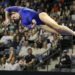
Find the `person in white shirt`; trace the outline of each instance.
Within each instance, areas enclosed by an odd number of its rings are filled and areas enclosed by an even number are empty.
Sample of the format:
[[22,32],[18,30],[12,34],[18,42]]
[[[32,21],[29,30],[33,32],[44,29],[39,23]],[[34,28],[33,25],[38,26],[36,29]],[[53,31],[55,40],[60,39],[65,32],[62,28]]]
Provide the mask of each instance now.
[[0,70],[4,70],[5,69],[5,65],[6,59],[5,54],[1,59],[1,61]]
[[53,34],[51,34],[46,38],[49,39],[51,43],[52,43],[54,39]]
[[41,35],[45,38],[47,38],[48,37],[50,33],[42,29],[41,30],[41,34],[39,35]]
[[[43,59],[45,56],[48,56],[48,53],[49,51],[48,50],[51,48],[51,43],[47,43],[47,41],[45,41],[43,42],[43,47],[42,48],[38,50],[38,54],[36,55],[37,58],[40,62],[43,62]],[[44,55],[43,56],[39,56],[44,53]],[[45,52],[47,52],[45,53]],[[47,51],[48,51],[48,52]]]
[[11,35],[8,35],[6,31],[4,32],[4,36],[2,36],[2,38],[0,40],[2,42],[5,44],[9,43],[8,42],[8,40],[9,40],[13,41],[13,37],[15,36]]
[[32,41],[36,40],[38,35],[38,32],[37,32],[33,35],[34,34],[30,35],[30,36],[29,40]]
[[35,55],[35,56],[39,54],[40,50],[41,49],[37,48],[37,44],[36,41],[32,47],[33,54]]
[[41,49],[42,54],[43,53],[47,51],[51,48],[51,43],[47,43],[47,41],[44,41],[43,43],[43,47]]
[[19,63],[16,63],[15,59],[16,60],[14,56],[13,56],[11,60],[6,62],[5,66],[5,70],[8,71],[21,71],[21,68]]
[[28,41],[25,41],[23,44],[19,53],[19,56],[23,56],[23,57],[27,55],[28,53],[27,52],[28,48],[30,48]]

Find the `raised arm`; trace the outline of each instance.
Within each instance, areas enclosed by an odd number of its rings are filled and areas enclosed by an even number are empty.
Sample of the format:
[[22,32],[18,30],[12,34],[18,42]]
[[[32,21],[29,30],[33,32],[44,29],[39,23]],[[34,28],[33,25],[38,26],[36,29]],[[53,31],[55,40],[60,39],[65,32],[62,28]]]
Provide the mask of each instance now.
[[5,11],[5,21],[1,24],[5,25],[9,25],[10,21],[10,19],[8,15],[9,15],[8,11]]
[[10,18],[8,16],[8,11],[5,11],[5,20]]
[[19,12],[20,9],[22,9],[22,7],[14,6],[9,7],[5,8],[5,18],[8,19],[9,18],[8,15],[9,13],[14,12]]
[[4,25],[8,25],[10,22],[9,13],[14,12],[19,12],[19,11],[21,7],[13,6],[5,8],[5,21],[3,23]]
[[12,12],[17,12],[21,9],[23,8],[19,6],[13,6],[5,8],[5,11]]

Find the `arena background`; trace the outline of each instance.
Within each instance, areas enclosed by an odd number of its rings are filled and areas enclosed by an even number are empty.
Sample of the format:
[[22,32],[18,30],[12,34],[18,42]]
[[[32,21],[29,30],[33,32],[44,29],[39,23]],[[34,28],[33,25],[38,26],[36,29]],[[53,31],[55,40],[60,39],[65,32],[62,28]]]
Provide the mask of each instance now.
[[[37,26],[35,29],[31,30],[29,30],[22,26],[19,22],[17,23],[10,22],[12,23],[8,26],[6,26],[2,25],[2,23],[5,19],[5,14],[4,10],[6,7],[13,6],[21,6],[31,8],[37,11],[38,12],[42,12],[42,11],[46,12],[61,25],[65,25],[72,29],[73,30],[75,30],[75,1],[73,0],[0,0],[0,70],[6,70],[25,71],[51,71],[56,72],[54,71],[67,72],[75,72],[75,41],[75,37],[73,36],[72,36],[62,35],[64,36],[52,34],[43,30],[44,29],[39,29]],[[25,58],[28,54],[28,49],[32,49],[32,53],[34,56],[36,61],[35,61],[29,66],[18,65],[21,60],[30,61],[26,63],[29,65],[28,63],[31,62],[32,57],[30,57],[30,60],[29,60]],[[64,57],[65,59],[65,61],[64,62],[63,55],[67,54],[68,55]],[[18,64],[17,65],[17,66],[14,65]],[[10,65],[10,64],[11,64],[11,68]],[[61,65],[62,63],[62,67]],[[7,64],[9,65],[6,65]]]

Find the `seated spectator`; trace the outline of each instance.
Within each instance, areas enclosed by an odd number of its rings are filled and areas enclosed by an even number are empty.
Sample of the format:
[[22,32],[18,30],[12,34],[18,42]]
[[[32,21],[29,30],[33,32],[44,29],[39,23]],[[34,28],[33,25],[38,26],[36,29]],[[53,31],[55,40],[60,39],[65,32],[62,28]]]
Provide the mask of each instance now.
[[50,33],[42,29],[40,31],[40,35],[45,38],[47,38]]
[[4,7],[1,7],[0,5],[0,14],[1,18],[0,16],[1,20],[0,21],[3,21],[5,16],[4,13]]
[[26,7],[28,7],[29,9],[30,5],[30,2],[24,2],[26,3]]
[[23,57],[27,55],[28,53],[27,52],[28,48],[30,48],[28,41],[24,41],[24,43],[23,43],[19,53],[19,56],[23,56]]
[[15,57],[15,52],[14,47],[10,47],[9,50],[9,55],[7,60],[9,63],[11,59],[14,55]]
[[9,52],[9,56],[7,60],[6,59],[5,69],[3,70],[5,70],[12,71],[10,70],[14,71],[14,70],[18,71],[22,70],[20,68],[20,64],[16,62],[16,57],[14,47],[10,47]]
[[34,56],[31,48],[29,48],[28,50],[28,54],[29,55],[25,56],[25,60],[24,63],[28,70],[29,69],[33,68],[33,66],[35,63],[35,56]]
[[[59,57],[60,51],[59,53],[60,48],[60,44],[59,46],[60,42],[59,38],[60,39],[59,35],[53,35],[53,39],[51,43],[51,46],[50,55],[54,55],[52,57],[52,59],[57,59],[58,55]],[[58,51],[58,52],[57,53],[57,51]]]
[[13,46],[16,50],[17,48],[18,47],[20,42],[20,38],[19,35],[16,35],[14,38],[13,42]]
[[19,31],[20,30],[16,29],[14,35],[15,36],[19,35]]
[[52,36],[54,37],[53,41],[52,42],[52,48],[55,49],[57,48],[57,46],[59,39],[57,35]]
[[2,36],[0,41],[1,41],[5,44],[9,43],[8,42],[8,40],[12,40],[11,41],[13,40],[13,36],[8,35],[7,31],[5,31],[3,36]]
[[28,31],[25,31],[24,34],[24,38],[25,42],[27,40],[29,40],[29,35]]
[[46,38],[49,39],[51,43],[52,43],[54,39],[53,34],[51,34]]
[[42,54],[47,51],[51,48],[51,44],[49,43],[46,42],[48,41],[44,41],[43,44],[43,48],[42,46],[40,53],[41,51],[41,55]]
[[60,64],[58,64],[54,67],[59,68],[71,68],[71,61],[72,63],[70,56],[68,55],[66,50],[65,49],[62,55],[60,60]]
[[32,47],[33,54],[36,56],[37,55],[39,51],[37,47],[37,44],[36,41]]
[[[47,43],[47,41],[45,41],[43,42],[43,47],[37,51],[36,57],[38,59],[39,62],[43,62],[43,60],[45,57],[48,56],[49,52],[48,50],[51,48],[51,44],[50,43]],[[47,51],[48,51],[48,52]],[[45,53],[46,52],[46,53]],[[43,54],[43,55],[42,54]],[[42,55],[42,56],[41,56]]]
[[37,46],[37,48],[42,48],[43,44],[43,37],[39,36],[37,42],[36,40]]
[[16,25],[13,21],[9,24],[8,29],[8,31],[11,31],[15,32],[16,26]]
[[1,61],[0,70],[4,70],[5,69],[6,57],[4,54],[3,57],[2,56]]
[[11,62],[6,62],[5,66],[5,70],[10,71],[21,71],[20,64],[18,63],[16,63],[16,59],[15,56],[13,56],[10,61]]
[[18,57],[17,55],[16,59],[16,63],[18,63],[22,71],[23,71],[25,67],[24,62],[24,57]]
[[38,36],[38,30],[37,32],[34,28],[33,31],[32,29],[30,33],[29,31],[30,37],[29,38],[29,42],[30,44],[34,44],[34,43]]
[[68,54],[71,55],[72,65],[72,67],[75,67],[75,52],[71,53]]
[[19,28],[18,28],[20,36],[22,36],[24,32],[24,27],[21,26],[23,25],[19,25]]

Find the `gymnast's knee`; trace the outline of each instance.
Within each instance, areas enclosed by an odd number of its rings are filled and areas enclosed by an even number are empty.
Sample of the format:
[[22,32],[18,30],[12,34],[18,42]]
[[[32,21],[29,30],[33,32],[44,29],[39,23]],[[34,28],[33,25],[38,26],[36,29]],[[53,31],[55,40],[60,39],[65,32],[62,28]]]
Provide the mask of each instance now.
[[39,14],[39,18],[41,19],[47,16],[47,13],[46,12],[42,12],[40,13]]

